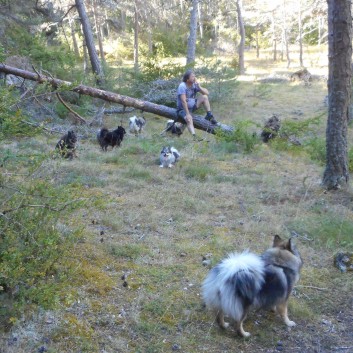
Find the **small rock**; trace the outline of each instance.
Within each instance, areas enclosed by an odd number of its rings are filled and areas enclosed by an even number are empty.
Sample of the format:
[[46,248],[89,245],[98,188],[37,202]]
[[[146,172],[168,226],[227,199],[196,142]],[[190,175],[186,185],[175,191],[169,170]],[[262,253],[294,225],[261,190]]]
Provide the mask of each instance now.
[[182,252],[181,254],[180,252],[180,257],[185,257],[188,255],[186,253]]
[[177,344],[173,344],[172,349],[174,351],[180,350],[181,348],[181,346]]
[[202,256],[203,261],[204,260],[209,259],[213,256],[212,255],[211,253],[208,253]]
[[203,266],[208,267],[210,267],[211,263],[211,260],[207,259],[208,260],[203,260],[202,262]]

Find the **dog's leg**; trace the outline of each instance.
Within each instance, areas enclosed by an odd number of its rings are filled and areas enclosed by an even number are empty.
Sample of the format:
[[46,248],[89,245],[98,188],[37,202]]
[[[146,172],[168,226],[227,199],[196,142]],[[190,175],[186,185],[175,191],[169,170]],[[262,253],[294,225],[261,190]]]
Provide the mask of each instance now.
[[224,319],[224,315],[222,310],[219,310],[217,313],[216,320],[218,324],[222,329],[226,329],[229,325],[229,323],[225,322]]
[[240,336],[244,337],[245,338],[250,336],[251,335],[250,333],[245,331],[243,328],[243,320],[239,322],[236,322],[235,326],[236,330]]
[[288,316],[287,301],[281,304],[277,305],[277,310],[278,312],[281,316],[287,326],[290,327],[296,326],[296,323],[293,321],[289,320]]
[[247,336],[248,338],[251,334],[243,329],[243,323],[246,318],[247,314],[248,313],[244,313],[240,321],[236,321],[235,324],[235,328],[239,335],[246,338]]

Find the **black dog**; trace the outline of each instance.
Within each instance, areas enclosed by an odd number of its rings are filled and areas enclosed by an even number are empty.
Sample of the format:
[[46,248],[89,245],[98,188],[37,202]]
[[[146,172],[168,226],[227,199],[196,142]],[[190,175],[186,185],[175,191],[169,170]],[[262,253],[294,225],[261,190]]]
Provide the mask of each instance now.
[[119,147],[126,133],[125,129],[121,126],[118,127],[118,128],[113,131],[110,132],[107,128],[103,128],[99,131],[97,135],[97,139],[103,151],[107,151],[107,147],[110,146],[114,147],[117,146]]
[[59,150],[60,154],[63,158],[67,158],[71,160],[77,155],[75,154],[76,148],[77,137],[76,133],[72,130],[69,130],[66,134],[62,136],[56,145],[56,149]]
[[280,127],[280,122],[279,118],[275,115],[273,115],[266,123],[262,132],[261,135],[262,140],[266,143],[271,139],[275,138],[278,134]]

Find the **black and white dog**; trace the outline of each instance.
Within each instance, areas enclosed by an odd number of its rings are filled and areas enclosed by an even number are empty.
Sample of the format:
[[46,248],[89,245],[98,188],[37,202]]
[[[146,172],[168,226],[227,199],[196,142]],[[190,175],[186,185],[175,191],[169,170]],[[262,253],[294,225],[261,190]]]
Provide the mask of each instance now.
[[118,128],[113,131],[110,131],[106,128],[102,128],[97,134],[97,139],[103,151],[107,151],[107,147],[110,146],[114,147],[117,146],[119,147],[126,133],[125,129],[121,126],[118,127]]
[[165,167],[172,168],[175,164],[180,158],[180,154],[176,148],[167,146],[165,148],[164,146],[160,153],[160,166],[161,168]]
[[129,118],[129,132],[136,135],[134,136],[137,136],[142,132],[144,127],[146,124],[146,119],[143,117],[138,117],[134,116]]
[[179,123],[181,122],[176,122],[173,120],[168,120],[164,132],[166,132],[177,135],[179,138],[183,133],[185,129],[186,125],[187,124]]

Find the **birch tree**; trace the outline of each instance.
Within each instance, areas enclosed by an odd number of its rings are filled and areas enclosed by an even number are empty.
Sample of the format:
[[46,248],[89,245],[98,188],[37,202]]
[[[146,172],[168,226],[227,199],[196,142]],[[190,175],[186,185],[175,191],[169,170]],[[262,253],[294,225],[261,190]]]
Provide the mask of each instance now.
[[192,5],[190,17],[190,31],[187,44],[187,54],[186,63],[187,65],[195,61],[196,44],[197,34],[197,18],[198,4],[198,0],[192,0]]

